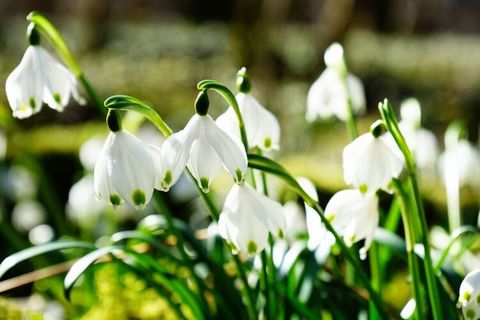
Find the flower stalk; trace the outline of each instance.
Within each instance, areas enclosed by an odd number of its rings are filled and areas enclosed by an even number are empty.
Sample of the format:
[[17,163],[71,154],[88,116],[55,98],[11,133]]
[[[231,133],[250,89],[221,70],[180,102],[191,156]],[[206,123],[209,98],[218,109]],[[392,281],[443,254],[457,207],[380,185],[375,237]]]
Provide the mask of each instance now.
[[[439,294],[428,239],[428,229],[424,210],[419,189],[415,162],[412,154],[398,126],[398,122],[393,112],[391,105],[386,98],[383,103],[379,103],[379,110],[383,120],[388,130],[392,135],[396,143],[400,149],[404,157],[407,170],[413,195],[412,200],[414,212],[414,219],[418,218],[420,227],[418,236],[425,250],[424,266],[427,280],[428,295],[430,300],[432,314],[434,319],[443,319],[443,317]],[[415,221],[409,226],[416,232]]]

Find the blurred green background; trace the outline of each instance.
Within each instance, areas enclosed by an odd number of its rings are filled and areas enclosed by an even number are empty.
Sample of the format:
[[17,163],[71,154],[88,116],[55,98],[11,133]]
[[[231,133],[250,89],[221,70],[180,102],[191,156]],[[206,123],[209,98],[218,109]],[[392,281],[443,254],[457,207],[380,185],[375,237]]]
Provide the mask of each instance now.
[[[59,29],[92,84],[103,99],[115,94],[129,94],[151,104],[175,130],[182,129],[192,114],[197,81],[209,78],[221,81],[233,89],[236,71],[244,65],[249,69],[253,83],[253,95],[280,118],[282,131],[281,151],[275,156],[294,173],[312,177],[323,192],[320,200],[326,203],[330,194],[343,186],[341,163],[341,152],[348,139],[343,124],[335,119],[308,124],[305,120],[306,96],[310,85],[324,69],[323,52],[334,40],[343,43],[349,70],[361,78],[366,90],[368,114],[358,119],[361,133],[378,117],[377,103],[387,96],[397,108],[401,100],[413,96],[421,101],[423,125],[436,133],[441,146],[445,129],[454,118],[464,120],[472,141],[477,141],[480,115],[480,2],[473,0],[368,0],[364,1],[344,0],[212,0],[149,1],[145,0],[15,1],[0,0],[0,127],[6,134],[8,141],[6,165],[14,164],[26,154],[34,155],[45,169],[60,203],[66,203],[70,186],[82,175],[82,168],[78,160],[78,150],[82,143],[96,134],[108,132],[94,105],[78,106],[74,101],[62,114],[45,107],[39,114],[21,121],[12,118],[3,86],[8,75],[19,62],[27,45],[25,34],[27,23],[24,17],[31,11],[38,11],[47,16]],[[442,223],[446,221],[443,188],[434,177],[424,182],[429,220]],[[478,191],[469,190],[465,221],[475,223],[478,211]],[[224,111],[224,101],[212,97],[211,113],[216,116]],[[2,258],[18,248],[9,247],[0,252]],[[6,204],[5,211],[12,209]]]

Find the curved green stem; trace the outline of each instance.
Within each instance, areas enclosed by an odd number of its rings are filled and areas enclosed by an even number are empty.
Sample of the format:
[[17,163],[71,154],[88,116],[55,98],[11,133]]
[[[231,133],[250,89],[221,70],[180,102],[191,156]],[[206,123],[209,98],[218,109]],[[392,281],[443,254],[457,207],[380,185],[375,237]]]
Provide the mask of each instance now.
[[333,235],[336,240],[336,242],[344,254],[346,259],[350,262],[356,271],[359,279],[368,292],[382,319],[386,317],[383,310],[383,304],[381,299],[371,285],[370,281],[363,268],[358,256],[347,246],[342,237],[338,234],[324,214],[323,210],[319,204],[312,198],[308,194],[290,174],[279,164],[267,158],[257,155],[249,154],[249,167],[267,172],[268,173],[275,175],[286,182],[290,187],[296,191],[299,196],[303,199],[305,203],[311,207],[317,212],[328,231]]
[[443,250],[439,260],[438,261],[435,266],[435,271],[436,273],[440,271],[454,243],[465,235],[469,233],[479,233],[478,229],[472,226],[464,226],[457,229],[452,232],[450,241],[447,246]]
[[89,82],[86,78],[81,68],[77,62],[57,28],[44,16],[37,12],[32,12],[25,18],[30,22],[35,24],[35,27],[39,29],[47,38],[51,43],[65,63],[79,80],[86,92],[97,107],[102,115],[106,116],[106,111],[103,107],[102,102]]
[[414,218],[418,218],[420,223],[420,239],[424,247],[425,254],[424,265],[427,281],[428,292],[433,316],[434,319],[443,319],[443,316],[435,273],[431,256],[430,247],[428,239],[428,229],[425,214],[418,184],[415,161],[411,152],[398,126],[398,122],[393,112],[392,107],[386,98],[384,102],[379,104],[379,110],[383,120],[387,128],[392,135],[396,143],[400,149],[405,159],[406,166],[410,180],[411,187],[413,192],[413,197],[415,213]]
[[248,141],[244,122],[243,117],[240,111],[238,103],[233,93],[225,86],[218,82],[214,80],[201,80],[197,85],[198,90],[213,90],[219,93],[229,104],[234,109],[238,122],[239,129],[242,142],[245,148],[246,152],[248,152]]

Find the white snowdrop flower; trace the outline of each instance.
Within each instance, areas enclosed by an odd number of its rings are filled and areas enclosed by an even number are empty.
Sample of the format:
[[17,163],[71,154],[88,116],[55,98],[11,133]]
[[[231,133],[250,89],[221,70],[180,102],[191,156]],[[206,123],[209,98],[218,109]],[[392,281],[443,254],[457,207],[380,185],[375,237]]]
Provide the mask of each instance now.
[[286,224],[285,234],[285,238],[290,241],[295,240],[299,235],[304,234],[307,230],[306,220],[304,212],[301,206],[296,203],[298,202],[293,201],[289,201],[283,205]]
[[[335,238],[333,236],[326,228],[317,212],[311,207],[305,204],[306,219],[306,223],[308,235],[308,241],[307,245],[310,251],[315,251],[316,260],[319,264],[323,264],[328,256],[332,246],[335,242]],[[296,179],[300,185],[309,196],[316,201],[318,201],[318,195],[315,186],[312,181],[304,177],[300,177]]]
[[195,114],[184,129],[189,138],[191,145],[188,163],[188,167],[204,192],[208,192],[210,183],[216,176],[223,166],[234,178],[237,183],[243,181],[247,168],[247,158],[245,150],[240,141],[229,136],[222,130],[218,126],[212,118],[208,114],[204,115]]
[[54,239],[55,233],[53,229],[50,225],[44,224],[42,224],[35,227],[31,230],[30,231],[28,235],[29,240],[33,245],[37,245],[48,242]]
[[372,132],[366,133],[358,137],[344,148],[343,153],[343,161],[344,179],[347,184],[350,184],[364,192],[375,192],[379,189],[387,191],[392,178],[398,178],[403,168],[404,163],[403,158],[399,157],[398,153],[391,148],[386,140],[387,133],[381,136],[374,133],[373,129]]
[[405,121],[410,124],[414,127],[420,127],[421,123],[421,108],[420,104],[418,100],[414,98],[409,98],[402,101],[400,108],[400,113],[402,121]]
[[8,187],[8,192],[11,197],[18,201],[24,199],[32,198],[36,195],[37,191],[37,184],[36,179],[32,172],[24,167],[16,165],[11,167],[8,171],[7,176],[9,188]]
[[106,201],[110,202],[115,206],[120,204],[125,201],[137,209],[141,209],[149,202],[152,195],[155,183],[155,167],[152,156],[143,143],[138,138],[124,130],[111,131],[98,157],[94,172],[94,184],[97,197]]
[[26,232],[32,229],[36,226],[42,224],[45,220],[47,215],[43,206],[39,202],[32,200],[25,200],[17,203],[12,211],[12,224],[17,230],[22,232]]
[[373,240],[374,234],[379,222],[378,199],[375,193],[363,193],[355,189],[348,189],[336,193],[329,201],[325,209],[325,215],[332,225],[344,238],[346,244],[350,246],[354,243],[361,240],[365,240],[363,247],[360,250],[360,257],[365,260],[366,254]]
[[26,118],[40,111],[44,101],[49,107],[58,111],[62,111],[69,101],[72,95],[80,104],[84,103],[77,90],[77,81],[74,75],[43,48],[37,44],[28,47],[20,63],[7,78],[5,88],[9,104],[13,111],[13,116],[19,118]]
[[462,308],[463,316],[468,320],[475,320],[480,319],[480,269],[477,269],[467,274],[460,286],[459,295],[458,306]]
[[306,121],[313,121],[317,118],[328,118],[335,116],[344,121],[346,120],[348,112],[348,100],[350,99],[353,113],[358,114],[363,114],[366,109],[366,102],[363,84],[358,77],[348,73],[345,78],[346,84],[344,85],[338,71],[332,68],[327,68],[313,84],[308,91],[307,102]]
[[231,244],[235,251],[240,251],[251,256],[259,252],[265,248],[268,242],[269,233],[275,236],[282,237],[286,227],[286,223],[283,208],[279,203],[258,192],[246,184],[235,184],[227,195],[222,212],[219,219],[218,226],[220,235],[229,243]]
[[[235,96],[244,121],[249,147],[257,147],[265,151],[278,150],[280,141],[280,125],[274,114],[261,105],[253,96],[247,93],[240,92]],[[240,140],[240,134],[237,117],[233,108],[229,107],[226,112],[219,116],[216,121],[219,127],[233,137]]]
[[457,143],[446,150],[440,157],[439,162],[440,173],[446,184],[452,183],[452,179],[458,180],[458,183],[462,186],[468,185],[474,187],[480,186],[480,154],[477,148],[467,140],[461,139]]

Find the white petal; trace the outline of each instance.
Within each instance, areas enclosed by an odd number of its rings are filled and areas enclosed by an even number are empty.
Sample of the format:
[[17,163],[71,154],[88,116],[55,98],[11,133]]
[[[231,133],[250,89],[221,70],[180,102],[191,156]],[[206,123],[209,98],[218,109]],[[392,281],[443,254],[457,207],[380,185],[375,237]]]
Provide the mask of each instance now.
[[195,179],[196,179],[199,186],[204,192],[208,192],[211,181],[215,178],[222,168],[222,164],[216,152],[208,142],[205,137],[201,136],[192,144],[189,161],[187,165]]
[[238,93],[236,96],[245,124],[249,145],[249,147],[254,147],[256,146],[267,151],[272,149],[276,150],[279,149],[280,131],[280,127],[278,121],[274,115],[260,104],[254,97],[248,94]]
[[205,137],[216,152],[226,169],[234,178],[237,182],[242,181],[247,169],[247,158],[245,150],[241,143],[237,140],[230,137],[222,130],[218,127],[210,116],[206,115],[201,118],[199,123],[202,128],[198,130],[204,130]]
[[68,104],[71,94],[74,90],[78,99],[78,94],[76,91],[76,79],[70,71],[54,58],[47,51],[41,47],[37,46],[38,55],[40,59],[40,67],[42,71],[43,81],[44,86],[43,91],[43,101],[51,108],[59,111],[63,111],[64,107]]
[[420,104],[418,100],[414,98],[410,98],[403,101],[402,102],[400,108],[400,112],[402,121],[406,121],[407,122],[411,125],[418,128],[420,126],[421,122],[421,108]]
[[241,139],[239,127],[236,115],[234,109],[230,106],[226,111],[219,116],[215,121],[219,128],[226,132],[229,136],[233,137],[239,140]]
[[113,140],[114,138],[113,133],[110,133],[105,142],[104,145],[97,158],[94,171],[94,184],[96,196],[100,199],[102,199],[115,205],[119,205],[122,201],[120,196],[113,186],[111,180],[109,173],[107,169],[107,163],[109,155],[109,150],[112,146]]
[[344,148],[343,157],[344,178],[346,183],[351,184],[356,188],[360,188],[364,191],[370,191],[374,192],[379,189],[388,190],[388,186],[392,178],[397,178],[400,174],[403,168],[403,160],[399,158],[395,152],[391,150],[385,141],[381,138],[374,138],[369,132],[356,139]]
[[348,74],[346,78],[346,83],[347,89],[352,105],[352,109],[355,114],[363,114],[366,110],[366,105],[365,90],[361,81],[359,78],[352,74]]
[[5,84],[7,98],[12,109],[14,117],[21,118],[26,118],[40,111],[42,104],[42,80],[38,68],[38,58],[36,54],[34,46],[29,46],[26,51],[20,63],[8,77]]

